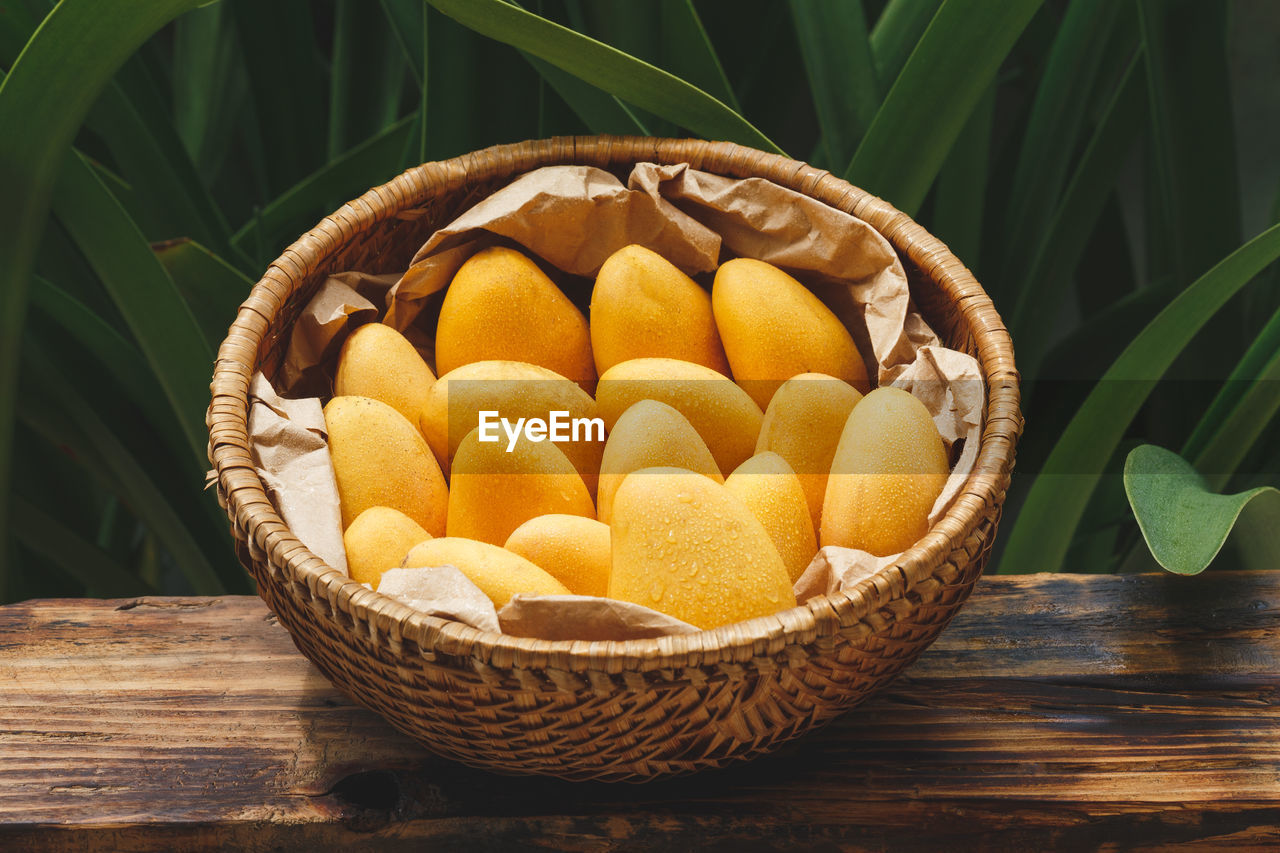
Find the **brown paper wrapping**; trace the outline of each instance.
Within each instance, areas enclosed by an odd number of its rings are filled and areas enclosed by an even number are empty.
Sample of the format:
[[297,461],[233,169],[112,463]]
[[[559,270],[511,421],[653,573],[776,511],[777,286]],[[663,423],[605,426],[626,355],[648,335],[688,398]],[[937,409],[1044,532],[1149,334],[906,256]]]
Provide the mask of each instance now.
[[337,488],[327,446],[327,436],[321,404],[318,398],[285,399],[277,395],[265,377],[259,372],[250,383],[248,427],[257,469],[277,510],[294,535],[308,548],[332,567],[347,572]]
[[518,594],[497,613],[503,632],[512,635],[551,640],[621,640],[653,638],[670,634],[695,633],[697,628],[676,618],[640,605],[612,599],[586,596],[530,596]]
[[295,397],[327,396],[332,388],[330,378],[325,371],[332,368],[338,351],[347,334],[358,325],[377,320],[380,312],[377,306],[384,302],[388,291],[396,281],[395,275],[377,275],[355,272],[345,272],[332,275],[323,282],[295,322],[285,356],[273,383],[281,392]]
[[[386,323],[405,332],[429,359],[430,339],[413,322],[469,256],[494,242],[512,241],[568,275],[592,278],[609,254],[633,242],[655,250],[691,276],[710,272],[730,256],[753,257],[782,267],[812,288],[849,327],[863,353],[875,364],[878,383],[907,389],[927,406],[951,455],[954,470],[928,518],[935,523],[959,493],[976,457],[985,394],[978,364],[971,356],[945,348],[911,303],[902,263],[886,239],[860,219],[762,179],[733,180],[688,167],[637,164],[625,185],[607,171],[585,166],[544,167],[517,178],[435,233],[415,255],[406,273],[385,293]],[[640,605],[583,596],[515,596],[490,622],[477,601],[484,595],[453,567],[431,567],[382,585],[413,606],[476,626],[544,639],[631,639],[694,631],[692,626]],[[278,384],[292,392],[328,393],[324,373],[351,326],[377,318],[373,303],[389,278],[342,274],[328,279],[299,318]],[[794,587],[799,602],[855,584],[893,564],[899,556],[877,557],[852,548],[821,548]],[[337,525],[336,494],[330,515]]]
[[418,568],[414,567],[392,569],[384,572],[379,581],[377,591],[411,607],[439,617],[453,619],[481,630],[500,632],[499,619],[491,600],[454,566]]

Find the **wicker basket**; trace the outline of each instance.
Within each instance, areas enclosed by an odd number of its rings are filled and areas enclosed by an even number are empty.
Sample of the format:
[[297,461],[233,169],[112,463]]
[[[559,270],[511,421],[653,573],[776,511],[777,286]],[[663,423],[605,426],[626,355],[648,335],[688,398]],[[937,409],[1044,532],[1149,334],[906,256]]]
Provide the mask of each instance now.
[[[415,168],[343,206],[288,248],[255,286],[218,351],[208,423],[219,498],[230,517],[239,557],[257,580],[260,594],[303,652],[339,688],[433,750],[461,762],[509,773],[539,773],[574,779],[642,780],[718,766],[764,753],[854,706],[916,659],[965,601],[989,554],[1022,423],[1011,338],[982,288],[944,245],[887,203],[807,164],[728,143],[647,138],[573,137],[499,146]],[[642,162],[681,163],[731,177],[763,177],[862,218],[885,236],[904,260],[916,304],[945,343],[978,358],[989,392],[978,460],[965,488],[945,517],[892,567],[844,592],[815,599],[778,614],[695,634],[626,642],[551,642],[498,635],[426,615],[366,589],[322,562],[293,536],[269,501],[251,460],[247,430],[247,389],[255,371],[272,367],[300,310],[328,272],[347,270],[399,272],[432,231],[518,175],[546,164],[588,164],[621,173]]]

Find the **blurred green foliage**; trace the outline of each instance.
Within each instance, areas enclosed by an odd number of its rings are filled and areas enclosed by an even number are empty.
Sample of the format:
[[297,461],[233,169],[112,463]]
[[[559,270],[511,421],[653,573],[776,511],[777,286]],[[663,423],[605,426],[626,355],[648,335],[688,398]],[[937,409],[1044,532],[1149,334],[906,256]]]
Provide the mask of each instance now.
[[[1125,498],[1120,472],[1127,451],[1146,442],[1179,449],[1217,491],[1239,491],[1280,481],[1276,375],[1280,190],[1280,59],[1267,49],[1280,34],[1280,8],[1263,0],[789,0],[522,0],[221,0],[137,0],[133,2],[13,0],[0,6],[0,347],[0,602],[37,596],[247,591],[221,512],[203,486],[203,418],[212,354],[250,284],[291,240],[345,200],[417,163],[509,141],[580,132],[718,137],[808,160],[888,199],[945,240],[991,293],[1013,334],[1026,391],[1027,427],[996,564],[1003,570],[1131,571],[1154,567]],[[1259,524],[1237,536],[1273,537],[1277,527]]]

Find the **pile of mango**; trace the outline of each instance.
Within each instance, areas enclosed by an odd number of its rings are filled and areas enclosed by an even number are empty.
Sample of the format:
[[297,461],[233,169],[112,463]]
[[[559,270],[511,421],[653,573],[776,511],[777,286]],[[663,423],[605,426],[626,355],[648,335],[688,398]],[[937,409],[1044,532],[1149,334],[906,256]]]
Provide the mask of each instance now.
[[[534,261],[512,248],[492,247],[476,253],[459,269],[443,297],[433,346],[438,379],[412,344],[390,326],[374,323],[357,327],[342,347],[325,416],[351,577],[376,588],[383,571],[399,567],[455,566],[501,609],[516,594],[605,596],[650,607],[701,628],[711,628],[796,606],[793,586],[821,545],[845,546],[884,556],[904,551],[927,531],[927,517],[950,472],[945,446],[925,406],[906,391],[885,387],[870,392],[866,368],[848,329],[810,290],[775,266],[745,257],[727,261],[716,271],[710,293],[655,252],[633,244],[614,253],[597,273],[587,318]],[[517,435],[480,423],[496,413],[509,424],[547,422],[556,411],[574,422],[556,441],[530,426]]]

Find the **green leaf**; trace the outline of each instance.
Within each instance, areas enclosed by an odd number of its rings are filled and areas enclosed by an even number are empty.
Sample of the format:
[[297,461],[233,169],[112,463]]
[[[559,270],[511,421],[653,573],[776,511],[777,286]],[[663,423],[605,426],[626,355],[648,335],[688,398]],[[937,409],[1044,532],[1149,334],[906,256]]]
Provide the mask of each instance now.
[[237,29],[264,151],[269,191],[281,191],[321,165],[324,151],[326,95],[321,61],[314,38],[315,29],[311,4],[304,0],[227,0]]
[[102,421],[95,410],[37,346],[29,342],[24,347],[24,365],[30,372],[25,385],[20,415],[37,431],[73,448],[85,469],[99,476],[107,487],[121,496],[170,551],[197,594],[210,595],[223,592],[224,585],[208,560],[205,549],[198,543],[170,499],[154,481],[146,469]]
[[979,250],[982,243],[991,141],[995,102],[995,90],[993,86],[982,98],[969,119],[948,156],[939,175],[933,211],[932,230],[971,271],[979,269]]
[[433,6],[475,31],[538,57],[634,105],[710,139],[725,139],[776,153],[782,151],[757,129],[721,101],[671,74],[605,44],[498,0],[429,0]]
[[154,246],[153,251],[172,279],[202,330],[211,351],[217,351],[235,318],[240,305],[248,295],[254,282],[203,246],[192,240],[178,240]]
[[144,116],[118,83],[108,85],[88,116],[87,125],[105,141],[123,178],[130,186],[135,205],[146,213],[146,219],[137,223],[152,239],[193,238],[215,247],[220,252],[230,252],[229,229],[220,211],[211,199],[168,116]]
[[1131,61],[1086,147],[1047,229],[1042,232],[1027,272],[1010,281],[1018,285],[1009,317],[1010,332],[1019,343],[1019,368],[1023,375],[1032,378],[1038,375],[1041,362],[1052,340],[1053,325],[1069,293],[1069,277],[1073,273],[1141,129],[1143,80],[1141,56],[1137,55]]
[[[137,409],[157,430],[170,439],[171,450],[180,456],[188,451],[188,445],[171,409],[167,406],[162,389],[141,353],[136,346],[99,317],[91,308],[51,282],[37,276],[34,281],[31,297],[32,309],[66,336],[84,348],[96,361],[108,371],[128,398],[128,403]],[[53,340],[45,345],[57,345]]]
[[676,76],[689,82],[721,101],[734,111],[741,114],[741,108],[726,76],[723,67],[691,0],[660,0],[659,8],[660,24],[660,40],[665,67]]
[[[1059,203],[1087,113],[1088,100],[1109,43],[1108,37],[1124,5],[1110,0],[1078,0],[1068,6],[1038,85],[1017,161],[1010,196],[1005,208],[1006,233],[1001,278],[1008,279],[1025,270],[1039,235],[1044,234]],[[1136,31],[1127,50],[1131,55],[1137,47]]]
[[367,0],[338,0],[335,12],[333,54],[330,78],[328,156],[331,160],[360,142],[378,133],[398,118],[406,71],[406,61],[384,16],[369,13]]
[[646,127],[628,107],[616,97],[607,93],[563,70],[522,50],[521,54],[593,133],[623,135],[649,135]]
[[16,537],[22,544],[43,557],[83,584],[89,595],[99,597],[118,597],[154,593],[155,589],[131,573],[97,545],[86,540],[62,522],[21,498],[15,498],[13,502],[13,518]]
[[1066,551],[1105,464],[1156,383],[1195,334],[1220,307],[1271,262],[1280,257],[1280,224],[1267,230],[1237,250],[1189,286],[1144,328],[1109,368],[1064,431],[1029,492],[1009,538],[1000,566],[1002,572],[1060,571]]
[[226,159],[233,138],[240,125],[238,112],[248,99],[248,86],[238,42],[228,4],[216,3],[195,10],[175,22],[172,75],[174,125],[199,173],[210,179],[219,173]]
[[232,243],[254,253],[264,263],[276,254],[277,242],[284,238],[291,242],[296,235],[330,210],[327,206],[337,196],[352,197],[393,177],[403,148],[415,128],[416,115],[409,115],[334,160],[283,193],[260,211],[233,236]]
[[880,196],[910,215],[916,213],[958,135],[1017,39],[1043,0],[1011,0],[996,6],[984,0],[948,0],[940,8],[882,104],[844,175],[849,182]]
[[[54,183],[72,138],[94,100],[118,68],[153,33],[181,13],[195,7],[200,0],[137,0],[124,15],[117,6],[93,0],[64,0],[53,9],[0,84],[0,192],[0,282],[0,548],[6,540],[8,489],[19,350],[30,275],[48,212]],[[5,548],[0,564],[0,600],[4,596],[9,550]]]
[[392,31],[403,52],[410,70],[416,77],[420,86],[424,83],[424,69],[426,65],[426,55],[425,44],[422,35],[425,31],[426,8],[422,0],[380,0],[384,12]]
[[1280,409],[1280,308],[1250,346],[1199,422],[1183,448],[1183,456],[1190,458],[1211,488],[1222,489]]
[[1155,274],[1170,272],[1178,283],[1192,280],[1240,242],[1240,210],[1226,39],[1228,5],[1197,0],[1138,0],[1139,19],[1146,48],[1155,198],[1147,213],[1152,218],[1150,263]]
[[873,58],[875,75],[882,91],[886,91],[897,78],[944,0],[889,0],[872,29],[869,42]]
[[[1141,445],[1127,456],[1124,471],[1125,490],[1144,538],[1155,559],[1168,571],[1184,575],[1200,574],[1214,560],[1245,507],[1264,494],[1280,499],[1280,489],[1262,487],[1231,495],[1216,494],[1190,464],[1174,452],[1152,445]],[[1280,521],[1280,513],[1275,513],[1267,535],[1274,557],[1273,566],[1280,565],[1280,536],[1275,532]],[[1280,510],[1280,501],[1275,501],[1273,507]]]
[[859,141],[872,120],[880,103],[879,92],[861,0],[791,0],[790,7],[826,148],[826,162],[832,169],[848,163]]
[[207,441],[204,413],[208,405],[208,382],[214,355],[183,297],[139,231],[84,158],[73,151],[55,188],[54,211],[111,295],[158,380],[180,422],[196,460],[205,460]]

